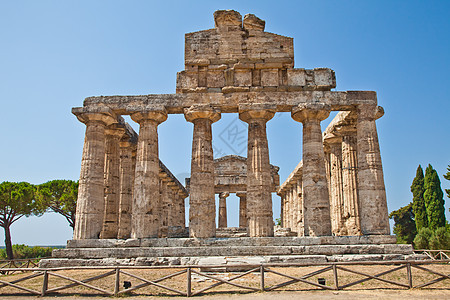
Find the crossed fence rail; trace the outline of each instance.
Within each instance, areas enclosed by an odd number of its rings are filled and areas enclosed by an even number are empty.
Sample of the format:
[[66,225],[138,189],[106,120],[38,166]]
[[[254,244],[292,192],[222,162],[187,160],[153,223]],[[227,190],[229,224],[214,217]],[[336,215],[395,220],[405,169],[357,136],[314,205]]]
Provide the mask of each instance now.
[[[311,264],[271,264],[249,265],[250,264],[207,266],[134,266],[100,267],[27,268],[22,270],[33,272],[29,275],[18,278],[11,276],[0,277],[0,293],[3,288],[11,288],[6,294],[14,293],[10,290],[25,292],[31,294],[43,296],[77,287],[83,288],[82,293],[116,296],[131,293],[149,286],[163,290],[167,293],[189,297],[201,294],[224,285],[231,289],[219,290],[226,292],[243,292],[270,291],[277,290],[300,283],[308,289],[341,290],[348,289],[357,285],[359,289],[365,289],[364,283],[372,280],[383,284],[382,288],[386,288],[386,284],[397,289],[407,289],[428,287],[450,278],[450,260],[440,261],[430,261],[394,261],[348,262]],[[230,278],[210,271],[212,271],[225,268],[241,269]],[[293,268],[308,270],[301,276],[287,272]],[[426,279],[417,280],[414,272],[421,272],[427,274]],[[150,274],[161,276],[158,272],[163,270],[170,272],[161,277],[147,278]],[[178,284],[174,286],[162,282],[172,279]],[[381,266],[386,269],[381,272],[369,268]],[[107,279],[111,280],[96,285],[92,282]],[[328,285],[324,278],[317,278],[318,275],[324,276],[327,272]],[[438,288],[450,289],[450,284],[442,285]],[[278,278],[275,282],[273,277],[269,283],[269,273]],[[103,273],[92,276],[92,271],[100,271]],[[387,274],[395,274],[394,279],[390,277],[386,278]],[[131,287],[131,282],[122,279],[133,280],[135,285]],[[69,273],[78,271],[78,277]],[[252,277],[242,283],[243,277]],[[28,281],[33,281],[29,286],[23,284]],[[203,281],[203,285],[198,285],[199,278]],[[356,278],[349,278],[349,274],[356,276]],[[439,267],[437,271],[430,267]],[[149,294],[160,294],[154,291]],[[85,278],[78,278],[81,274]],[[311,272],[311,267],[316,268]],[[123,280],[124,286],[120,287]],[[180,285],[185,287],[180,289]]]
[[434,250],[420,249],[418,250],[414,250],[414,252],[418,254],[422,254],[426,255],[429,259],[434,260],[450,260],[450,250]]
[[23,269],[34,268],[38,267],[39,261],[39,260],[44,258],[30,258],[28,259],[22,259],[4,260],[0,260],[0,274],[13,274],[19,272],[24,272],[28,270],[23,270]]

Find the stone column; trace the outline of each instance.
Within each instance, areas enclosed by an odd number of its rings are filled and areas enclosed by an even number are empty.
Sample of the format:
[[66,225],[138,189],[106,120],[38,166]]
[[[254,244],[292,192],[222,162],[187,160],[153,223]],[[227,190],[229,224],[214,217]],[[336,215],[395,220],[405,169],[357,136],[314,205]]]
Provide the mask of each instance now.
[[133,182],[134,178],[133,155],[133,148],[136,146],[128,140],[122,140],[120,143],[120,191],[119,214],[119,225],[118,234],[117,238],[121,239],[125,239],[130,237],[131,233],[131,211],[133,195]]
[[239,193],[236,193],[236,196],[239,197],[240,200],[239,205],[239,227],[242,228],[247,228],[248,224],[247,223],[247,194],[243,192]]
[[219,211],[218,216],[219,214],[218,227],[220,228],[224,228],[228,227],[227,224],[227,210],[226,199],[229,195],[229,193],[225,193],[225,192],[219,194]]
[[320,122],[328,117],[329,113],[329,109],[325,106],[317,105],[305,105],[296,107],[292,111],[292,118],[297,121],[303,123],[303,182],[304,224],[305,236],[331,236],[331,230],[328,187],[326,177],[325,162]]
[[342,171],[343,191],[344,213],[346,220],[346,227],[349,235],[360,235],[361,233],[359,219],[358,191],[357,188],[357,178],[356,174],[357,172],[356,129],[352,131],[346,131],[343,133],[342,152]]
[[220,119],[220,112],[214,109],[210,106],[193,106],[185,110],[185,120],[194,123],[191,165],[190,192],[189,227],[190,237],[199,238],[204,238],[215,237],[215,232],[216,228],[215,219],[216,212],[215,205],[214,178],[214,169],[212,139],[212,124]]
[[73,110],[80,121],[86,124],[86,129],[80,176],[76,215],[76,221],[74,230],[73,239],[98,239],[102,229],[104,209],[104,174],[105,152],[105,130],[107,126],[117,122],[117,118],[109,112],[105,113],[86,113],[80,112]]
[[105,176],[104,204],[105,208],[104,207],[103,227],[100,236],[101,239],[116,239],[118,235],[119,209],[120,193],[120,152],[119,148],[120,140],[125,133],[125,129],[116,125],[112,125],[106,129],[106,148],[104,176]]
[[303,205],[302,186],[302,179],[300,176],[300,178],[297,182],[297,195],[298,199],[297,208],[297,230],[298,236],[302,236],[304,235],[303,218]]
[[330,185],[329,183],[330,191],[330,211],[331,217],[332,231],[333,235],[339,236],[343,235],[347,235],[347,231],[345,227],[344,209],[343,192],[342,169],[342,137],[334,137],[326,139],[330,149]]
[[274,232],[273,225],[272,198],[271,196],[272,182],[268,144],[266,132],[266,123],[275,115],[275,110],[271,108],[258,108],[254,105],[246,107],[239,107],[239,118],[243,121],[248,123],[248,143],[247,166],[247,203],[248,225],[248,232],[250,237],[260,237],[273,236]]
[[160,215],[159,213],[160,219],[160,226],[159,237],[167,237],[169,222],[170,224],[169,218],[171,202],[173,201],[173,194],[170,186],[169,185],[170,181],[167,177],[167,174],[163,172],[160,172]]
[[140,125],[137,149],[133,202],[132,219],[132,229],[131,238],[143,238],[158,237],[159,227],[159,212],[160,208],[159,181],[159,170],[158,139],[157,126],[167,119],[167,113],[162,109],[157,111],[138,112],[131,114],[131,118]]
[[359,201],[361,230],[363,235],[377,235],[390,234],[388,214],[385,189],[382,166],[377,131],[375,122],[378,112],[383,109],[374,105],[359,105],[357,112],[357,141],[358,171],[357,175],[358,181],[358,197]]

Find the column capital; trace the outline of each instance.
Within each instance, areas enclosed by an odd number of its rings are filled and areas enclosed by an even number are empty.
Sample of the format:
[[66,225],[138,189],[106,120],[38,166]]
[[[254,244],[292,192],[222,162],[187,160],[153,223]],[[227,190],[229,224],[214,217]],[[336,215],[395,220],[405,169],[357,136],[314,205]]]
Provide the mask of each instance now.
[[212,121],[212,123],[216,122],[221,119],[221,114],[219,109],[215,108],[210,105],[192,105],[191,107],[187,108],[184,109],[184,112],[185,118],[188,122],[192,122],[197,119],[207,119]]
[[247,197],[247,193],[245,192],[238,192],[237,191],[236,196],[240,198],[245,197]]
[[375,120],[381,118],[384,114],[384,108],[380,106],[374,105],[363,104],[357,106],[357,119],[360,120]]
[[263,120],[266,122],[273,118],[274,114],[275,116],[276,109],[275,105],[257,104],[250,104],[252,105],[246,104],[248,105],[239,105],[239,119],[247,123],[251,122],[253,120]]
[[163,110],[148,110],[140,112],[135,112],[130,115],[131,119],[136,122],[140,124],[144,122],[152,121],[157,123],[158,125],[166,120],[167,120],[167,113],[165,109],[161,109]]
[[118,123],[117,116],[113,111],[108,108],[107,109],[87,110],[81,107],[72,108],[72,112],[78,119],[81,123],[87,124],[93,122],[99,122],[107,126]]
[[310,120],[317,120],[321,121],[327,119],[330,113],[330,106],[325,104],[315,103],[317,104],[308,104],[304,103],[306,104],[301,104],[293,108],[291,112],[291,116],[294,120],[302,123],[306,122]]
[[223,192],[219,194],[219,197],[222,198],[227,198],[230,194],[227,192]]

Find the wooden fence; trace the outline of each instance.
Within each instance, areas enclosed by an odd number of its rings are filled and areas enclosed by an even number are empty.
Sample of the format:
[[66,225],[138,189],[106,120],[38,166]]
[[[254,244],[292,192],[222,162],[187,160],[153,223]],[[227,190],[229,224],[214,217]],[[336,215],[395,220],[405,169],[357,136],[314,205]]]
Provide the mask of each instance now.
[[450,260],[450,250],[430,250],[423,249],[419,250],[414,250],[414,253],[419,254],[423,254],[427,256],[428,256],[429,259],[434,260]]
[[[427,261],[395,261],[349,262],[310,264],[287,264],[233,265],[203,266],[131,266],[107,267],[23,268],[14,268],[15,271],[27,271],[32,273],[14,274],[0,277],[0,294],[5,295],[9,294],[14,295],[18,292],[43,296],[63,291],[68,294],[98,294],[110,296],[114,296],[139,292],[146,295],[171,295],[194,296],[214,289],[214,292],[246,292],[282,290],[303,290],[313,289],[336,290],[387,288],[401,289],[424,288],[440,283],[436,288],[443,289],[450,289],[450,285],[447,280],[450,279],[450,260],[442,261]],[[225,268],[241,269],[236,272],[224,270]],[[153,290],[144,290],[150,286]],[[5,268],[4,271],[14,270]],[[375,283],[370,286],[368,282]],[[222,269],[221,273],[216,271]]]

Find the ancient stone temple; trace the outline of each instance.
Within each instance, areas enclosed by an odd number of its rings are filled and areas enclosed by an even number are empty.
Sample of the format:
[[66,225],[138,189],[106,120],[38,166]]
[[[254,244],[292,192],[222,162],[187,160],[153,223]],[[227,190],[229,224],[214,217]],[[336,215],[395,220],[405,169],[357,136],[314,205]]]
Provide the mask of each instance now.
[[[347,255],[371,255],[371,259],[401,258],[412,253],[411,245],[395,245],[396,239],[390,235],[386,197],[376,124],[375,120],[383,114],[374,91],[331,91],[337,86],[334,71],[326,68],[309,69],[294,68],[293,38],[264,31],[266,22],[251,14],[242,17],[237,11],[214,12],[215,28],[185,34],[185,69],[177,74],[176,93],[129,96],[99,96],[86,98],[83,106],[72,110],[79,120],[87,125],[82,160],[75,231],[67,249],[53,251],[54,260],[43,260],[42,265],[95,264],[201,264],[204,257],[222,258],[256,256],[258,261],[328,261],[349,259]],[[160,161],[158,155],[158,125],[167,120],[168,114],[184,114],[186,121],[193,123],[188,232],[184,227],[184,200],[188,195],[185,189]],[[277,170],[270,163],[266,126],[277,112],[286,112],[303,125],[303,150],[302,160],[285,182],[278,188]],[[212,125],[227,113],[233,113],[248,124],[248,145],[247,158],[229,157],[213,160]],[[216,239],[216,214],[215,195],[220,193],[218,228],[226,227],[226,198],[229,193],[237,193],[241,200],[240,225],[246,229],[246,237]],[[272,208],[272,194],[275,190],[282,198],[282,226],[295,233],[295,237],[274,237],[274,218]],[[332,111],[341,111],[323,134],[320,125]],[[139,134],[134,133],[120,115],[128,115],[140,125]],[[245,169],[245,178],[237,176],[234,182],[227,172],[237,168]]]

